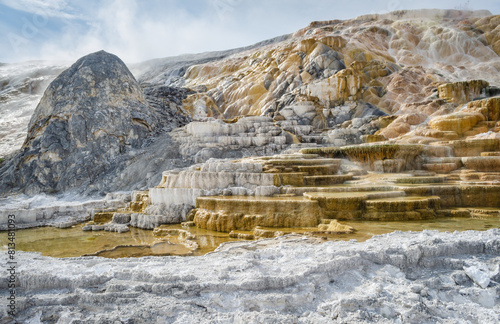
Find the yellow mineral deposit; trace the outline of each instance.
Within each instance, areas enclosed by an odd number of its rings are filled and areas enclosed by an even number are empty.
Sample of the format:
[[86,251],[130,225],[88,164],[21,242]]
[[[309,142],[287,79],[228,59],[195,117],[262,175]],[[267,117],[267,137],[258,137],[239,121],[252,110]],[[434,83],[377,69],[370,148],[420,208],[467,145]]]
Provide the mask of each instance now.
[[131,211],[136,212],[143,212],[147,205],[149,201],[149,191],[143,191],[139,192],[135,192],[132,196],[132,200],[129,204],[130,208]]
[[[486,99],[473,101],[469,102],[467,105],[468,110],[472,111],[476,111],[484,115],[486,121],[490,122],[494,122],[499,120],[500,116],[500,97],[494,97]],[[495,123],[491,126],[494,127]]]
[[349,225],[345,225],[340,223],[336,220],[332,220],[327,224],[322,224],[318,225],[319,232],[320,231],[326,232],[324,233],[326,234],[330,233],[337,234],[349,234],[354,233],[355,229]]
[[232,230],[253,230],[256,226],[275,227],[312,227],[317,226],[322,215],[322,213],[317,201],[312,201],[302,197],[247,197],[233,196],[225,197],[218,196],[214,197],[201,197],[197,198],[197,210],[194,218],[194,222],[198,227],[206,229],[224,232],[228,232]]
[[459,82],[443,84],[438,87],[439,98],[459,104],[463,104],[468,102],[475,98],[479,97],[483,89],[489,86],[488,82],[481,80],[470,80],[472,81]]

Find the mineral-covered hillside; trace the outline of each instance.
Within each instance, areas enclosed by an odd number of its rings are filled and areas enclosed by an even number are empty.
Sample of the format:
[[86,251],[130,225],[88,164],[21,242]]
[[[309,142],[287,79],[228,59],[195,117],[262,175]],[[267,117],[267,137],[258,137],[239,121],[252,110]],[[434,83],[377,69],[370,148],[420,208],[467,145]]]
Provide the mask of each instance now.
[[309,121],[318,128],[326,128],[328,113],[321,110],[341,106],[347,102],[367,102],[389,114],[400,113],[403,105],[423,102],[440,83],[478,79],[485,79],[495,86],[500,83],[497,71],[498,65],[498,17],[475,18],[474,14],[464,17],[455,12],[423,11],[412,20],[412,13],[401,12],[383,16],[364,16],[353,20],[316,22],[294,34],[284,41],[243,52],[224,59],[188,67],[182,78],[186,86],[198,90],[198,94],[190,95],[185,102],[186,107],[192,114],[200,116],[223,116],[227,118],[243,115],[275,114],[287,106],[310,103],[321,112]]
[[[241,49],[155,60],[131,66],[140,85],[132,92],[123,93],[125,101],[140,97],[144,107],[137,110],[141,114],[154,113],[154,124],[133,116],[92,115],[98,120],[111,118],[114,122],[147,129],[148,137],[139,136],[132,146],[128,144],[129,135],[117,134],[102,137],[105,141],[114,138],[121,143],[112,146],[128,156],[121,158],[83,159],[94,167],[64,176],[56,165],[60,156],[86,156],[84,145],[75,144],[74,148],[62,146],[63,153],[34,153],[33,127],[23,147],[25,157],[3,162],[1,187],[3,192],[63,192],[69,190],[91,193],[146,188],[158,183],[161,170],[210,159],[279,153],[291,145],[310,144],[338,146],[388,140],[410,143],[426,143],[477,136],[497,137],[498,98],[476,101],[500,94],[500,45],[499,17],[490,15],[487,11],[422,10],[395,12],[383,15],[370,15],[344,21],[337,20],[316,22],[294,33]],[[30,106],[28,97],[14,94],[27,87],[38,93],[44,82],[23,81],[23,86],[16,86],[22,67],[7,65],[0,68],[18,71],[16,75],[3,77],[2,122],[21,126],[2,137],[3,156],[11,152],[19,144],[19,135],[28,119],[11,121],[11,107],[21,100],[21,105]],[[60,100],[51,96],[70,96],[73,84],[59,81],[60,87],[47,92],[38,109],[47,114],[59,115],[55,106],[45,103]],[[41,156],[48,173],[42,180],[40,172],[33,178],[23,170],[35,170],[33,156]],[[103,135],[93,124],[85,135],[88,142]],[[98,65],[90,68],[89,79],[81,86],[93,88],[92,72],[99,69],[97,60],[88,60]],[[54,67],[36,73],[44,80],[52,80]],[[264,116],[268,118],[253,122],[237,121],[244,116]],[[106,102],[105,91],[91,94],[96,102]],[[178,152],[166,160],[157,152],[161,151]],[[76,101],[70,109],[81,110],[83,106]],[[157,161],[155,167],[143,167],[150,160]],[[169,133],[173,128],[184,125],[191,120],[195,122]],[[73,137],[84,136],[76,129]],[[29,125],[37,123],[35,115]],[[483,109],[489,109],[488,113],[480,115]]]
[[[203,64],[191,65],[179,70],[175,83],[197,90],[183,101],[183,108],[196,117],[232,118],[247,115],[266,115],[278,120],[283,118],[298,120],[300,124],[312,125],[316,131],[327,129],[349,128],[350,135],[357,135],[357,139],[346,140],[351,144],[367,131],[359,128],[374,118],[366,118],[386,114],[400,116],[397,125],[382,133],[386,139],[394,138],[408,131],[411,126],[424,122],[428,116],[441,114],[477,97],[497,94],[495,86],[500,85],[499,68],[498,17],[488,16],[486,12],[424,11],[417,12],[397,12],[387,15],[363,16],[353,20],[315,22],[282,41],[249,50]],[[469,97],[450,103],[437,93],[438,86],[452,82],[467,81],[477,79],[487,81],[470,90]],[[323,133],[322,142],[339,143],[348,136],[339,132]],[[154,78],[149,75],[146,81],[162,83],[173,79],[162,78],[163,71]],[[342,124],[354,118],[363,118],[355,124]]]
[[36,61],[16,64],[0,64],[0,157],[2,158],[14,152],[20,148],[26,136],[27,128],[30,118],[45,89],[52,80],[64,69],[64,65],[47,62],[42,62]]
[[[18,251],[18,318],[22,322],[149,322],[186,323],[203,322],[406,323],[465,322],[499,323],[500,131],[500,18],[485,11],[421,10],[362,16],[355,19],[314,22],[299,31],[240,49],[159,59],[127,66],[115,55],[101,51],[84,56],[71,65],[0,64],[0,132],[0,230],[5,230],[14,214],[17,229],[44,226],[72,229],[18,232],[27,251],[69,252],[81,258],[57,259]],[[362,242],[324,242],[355,238],[362,240],[398,229],[416,231],[391,233]],[[99,259],[148,255],[162,257],[118,260]],[[94,251],[90,247],[99,235],[102,241]],[[1,318],[7,317],[7,307],[0,308]],[[1,289],[0,296],[7,299],[8,289]],[[78,250],[81,241],[89,249]],[[449,232],[421,231],[432,228]]]

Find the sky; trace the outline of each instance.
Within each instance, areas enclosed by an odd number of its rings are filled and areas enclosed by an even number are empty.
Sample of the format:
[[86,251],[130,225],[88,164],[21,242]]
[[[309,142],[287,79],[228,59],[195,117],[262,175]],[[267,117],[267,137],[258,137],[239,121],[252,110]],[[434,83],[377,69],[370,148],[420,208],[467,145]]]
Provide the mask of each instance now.
[[395,10],[429,8],[473,10],[486,9],[493,14],[500,14],[500,0],[448,0],[442,1],[416,0],[366,0],[362,1],[344,0],[101,0],[0,0],[0,62],[9,63],[31,60],[76,61],[79,57],[102,49],[117,55],[127,63],[134,63],[151,59],[185,54],[228,49],[250,45],[263,40],[294,32],[317,20],[347,19],[366,14],[391,12]]

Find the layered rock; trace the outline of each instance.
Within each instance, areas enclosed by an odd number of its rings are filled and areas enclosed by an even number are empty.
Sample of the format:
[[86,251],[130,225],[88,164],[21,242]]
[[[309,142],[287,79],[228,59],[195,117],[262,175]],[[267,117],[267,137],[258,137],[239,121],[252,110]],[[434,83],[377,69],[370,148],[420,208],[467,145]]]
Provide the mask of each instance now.
[[390,173],[414,169],[419,166],[419,159],[416,158],[425,150],[425,145],[415,145],[388,143],[376,143],[372,144],[366,144],[354,146],[332,147],[302,149],[301,152],[305,154],[319,154],[326,157],[337,158],[347,157],[352,160],[361,163],[364,168],[381,172]]
[[480,121],[484,120],[484,118],[481,114],[477,113],[456,113],[448,115],[440,116],[433,119],[429,122],[429,126],[434,129],[445,132],[454,132],[461,136],[462,135],[473,128]]
[[439,98],[459,104],[463,104],[468,102],[480,96],[480,95],[485,87],[489,86],[488,82],[481,80],[470,80],[472,81],[449,83],[438,86],[438,92]]
[[467,157],[462,159],[465,166],[470,169],[477,171],[486,172],[500,172],[500,156],[481,156],[479,157]]
[[[492,139],[500,137],[499,133],[498,122],[500,115],[499,97],[492,97],[468,102],[466,106],[461,106],[457,108],[450,107],[453,112],[445,114],[438,114],[429,119],[428,123],[419,124],[414,130],[406,134],[397,134],[396,140],[407,142],[420,143],[428,143],[444,141],[463,140],[473,140],[481,138],[488,138]],[[387,135],[387,130],[392,128],[391,125],[379,133]],[[471,155],[477,155],[477,152],[472,152]],[[410,131],[409,127],[406,132]],[[461,155],[462,153],[456,154]]]
[[[457,215],[456,208],[500,208],[498,197],[500,188],[494,181],[500,178],[498,172],[498,139],[472,139],[465,141],[440,142],[433,145],[381,144],[302,149],[300,153],[248,158],[240,160],[212,160],[181,170],[165,171],[160,185],[149,190],[148,198],[134,199],[130,206],[128,225],[146,228],[152,228],[162,223],[191,222],[199,228],[232,233],[232,237],[247,239],[263,236],[260,229],[253,234],[233,232],[238,231],[255,231],[259,227],[319,227],[311,233],[334,232],[318,225],[328,224],[333,219],[384,221],[391,220],[418,220]],[[199,132],[213,132],[212,127],[204,128],[200,127]],[[367,174],[365,168],[385,175]],[[459,211],[460,215],[470,216],[471,211]],[[464,182],[458,184],[453,181],[459,179]],[[227,124],[237,128],[238,124]]]
[[322,212],[317,202],[299,197],[286,198],[270,197],[201,197],[197,199],[197,209],[195,214],[193,220],[197,227],[207,229],[223,232],[229,232],[232,230],[244,230],[249,231],[254,229],[258,226],[283,228],[298,227],[316,227],[322,217]]
[[294,138],[298,136],[307,136],[311,133],[313,128],[308,125],[299,125],[296,120],[284,121],[273,121],[271,117],[256,116],[252,117],[244,117],[233,120],[226,120],[210,119],[202,121],[194,121],[182,128],[179,128],[172,132],[173,139],[180,144],[180,153],[186,157],[193,158],[196,163],[204,162],[211,158],[233,158],[254,155],[268,155],[280,152],[294,142]]
[[[223,226],[207,220],[214,217],[218,218],[218,212],[210,214],[210,209],[198,208],[198,212],[187,214],[190,209],[198,205],[197,198],[202,196],[209,197],[221,196],[232,198],[233,202],[242,201],[242,205],[250,208],[246,212],[244,207],[238,212],[230,208],[226,209],[232,216],[228,218],[238,224],[234,219],[238,215],[248,215],[260,207],[263,202],[261,198],[252,199],[251,197],[269,197],[270,206],[263,209],[275,212],[264,213],[265,217],[272,217],[266,220],[259,216],[252,221],[244,220],[245,228],[251,229],[257,226],[270,226],[279,213],[285,218],[281,223],[291,226],[307,225],[316,226],[318,222],[317,216],[312,216],[311,221],[305,223],[301,218],[305,216],[292,210],[301,204],[287,204],[287,198],[282,199],[281,207],[272,204],[273,196],[280,193],[280,187],[295,185],[316,185],[341,183],[352,178],[352,174],[339,174],[340,168],[340,160],[318,158],[313,155],[292,154],[272,157],[245,159],[238,161],[212,159],[205,163],[192,166],[188,169],[165,171],[161,183],[155,188],[149,189],[148,200],[140,200],[134,199],[126,213],[131,215],[130,225],[145,228],[151,228],[162,223],[173,223],[193,219],[205,219],[204,223],[211,224],[218,227]],[[226,227],[230,230],[239,228],[244,225],[238,225],[234,228]],[[138,216],[142,222],[134,221]],[[290,213],[295,216],[285,216]],[[145,208],[144,201],[148,202]],[[231,206],[231,201],[226,207]]]
[[486,121],[498,121],[500,118],[500,96],[491,98],[469,102],[467,106],[468,110],[476,111],[480,113],[484,116]]

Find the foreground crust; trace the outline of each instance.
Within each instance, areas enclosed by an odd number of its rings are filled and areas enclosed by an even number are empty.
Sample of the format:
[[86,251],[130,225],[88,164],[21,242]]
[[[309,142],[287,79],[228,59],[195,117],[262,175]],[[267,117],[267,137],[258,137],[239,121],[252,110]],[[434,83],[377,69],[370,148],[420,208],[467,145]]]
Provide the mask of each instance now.
[[[121,259],[83,258],[55,259],[21,251],[18,256],[18,322],[34,321],[66,323],[111,323],[117,321],[128,323],[151,323],[157,321],[172,323],[233,322],[255,323],[388,322],[422,323],[446,320],[452,322],[477,321],[483,323],[498,322],[500,309],[499,294],[500,230],[494,229],[484,232],[440,233],[436,231],[412,232],[398,232],[375,237],[365,242],[325,242],[300,236],[288,236],[251,242],[240,242],[222,245],[216,252],[200,257],[158,257]],[[7,290],[2,286],[1,294],[4,299]],[[4,307],[0,316],[6,316]]]

